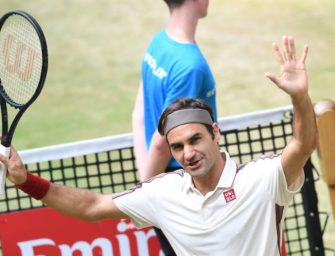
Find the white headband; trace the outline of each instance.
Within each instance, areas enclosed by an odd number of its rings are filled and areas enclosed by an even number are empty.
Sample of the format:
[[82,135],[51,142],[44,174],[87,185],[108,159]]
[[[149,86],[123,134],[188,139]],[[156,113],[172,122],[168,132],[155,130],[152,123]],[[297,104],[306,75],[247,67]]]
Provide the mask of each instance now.
[[184,109],[172,112],[172,113],[167,116],[165,125],[164,130],[164,134],[167,135],[170,130],[176,127],[184,124],[193,123],[198,123],[212,125],[213,121],[208,111],[204,109],[194,108],[190,108],[188,109]]

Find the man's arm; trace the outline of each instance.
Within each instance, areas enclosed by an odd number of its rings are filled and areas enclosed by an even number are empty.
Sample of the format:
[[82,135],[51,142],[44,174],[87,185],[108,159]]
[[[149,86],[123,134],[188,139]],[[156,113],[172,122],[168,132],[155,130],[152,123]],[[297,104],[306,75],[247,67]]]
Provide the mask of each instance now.
[[133,111],[132,120],[133,132],[134,144],[134,148],[136,159],[136,163],[139,173],[140,180],[144,181],[156,175],[164,172],[171,158],[170,151],[168,145],[165,140],[165,137],[163,137],[156,131],[153,136],[152,139],[149,152],[147,151],[145,138],[144,117],[144,106],[143,97],[142,82],[137,95],[135,106]]
[[283,37],[283,54],[281,54],[277,45],[273,43],[273,49],[278,63],[280,67],[280,78],[271,73],[266,73],[266,76],[276,84],[281,89],[289,95],[290,95],[293,106],[294,115],[293,120],[293,138],[284,149],[282,153],[282,164],[285,174],[288,186],[292,185],[300,175],[306,162],[317,146],[317,132],[314,112],[312,103],[308,93],[308,81],[305,63],[307,57],[308,49],[307,45],[304,46],[301,59],[297,60],[296,58],[294,38],[290,37]]
[[142,181],[142,177],[145,173],[145,163],[147,162],[148,156],[147,147],[146,149],[145,129],[144,124],[145,126],[144,117],[144,107],[142,82],[141,81],[137,95],[132,115],[133,140],[134,142],[134,151],[136,159],[136,163],[139,173],[140,178]]
[[149,152],[148,157],[145,168],[145,173],[142,173],[141,180],[146,180],[165,171],[172,156],[167,142],[165,136],[161,136],[157,130],[156,130],[152,138],[152,139]]
[[[89,221],[94,221],[109,218],[127,218],[127,216],[119,210],[113,200],[112,195],[107,195],[99,194],[89,190],[82,189],[63,186],[50,183],[50,186],[40,185],[47,182],[36,176],[29,175],[22,162],[16,150],[12,147],[10,152],[10,156],[6,157],[0,154],[0,161],[8,168],[7,178],[16,185],[25,185],[31,191],[30,195],[35,194],[43,195],[41,200],[50,207],[62,213],[78,218]],[[28,178],[30,183],[27,185],[27,179]]]

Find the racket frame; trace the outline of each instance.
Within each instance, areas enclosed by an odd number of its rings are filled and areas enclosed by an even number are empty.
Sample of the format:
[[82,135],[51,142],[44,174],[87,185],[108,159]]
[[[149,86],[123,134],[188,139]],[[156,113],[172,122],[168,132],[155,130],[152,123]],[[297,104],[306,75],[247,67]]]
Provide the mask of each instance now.
[[[1,17],[0,22],[0,34],[3,26],[8,18],[13,15],[19,15],[26,19],[33,27],[35,31],[38,36],[41,48],[42,56],[42,64],[40,78],[38,85],[32,97],[24,104],[19,104],[10,99],[3,88],[0,77],[0,98],[2,125],[2,133],[1,144],[6,147],[10,146],[14,132],[20,119],[26,110],[36,99],[39,95],[43,87],[46,78],[48,67],[48,53],[46,41],[44,34],[40,26],[36,20],[29,14],[21,10],[16,10],[8,12]],[[9,128],[8,125],[8,120],[7,103],[11,106],[19,110],[16,114]]]

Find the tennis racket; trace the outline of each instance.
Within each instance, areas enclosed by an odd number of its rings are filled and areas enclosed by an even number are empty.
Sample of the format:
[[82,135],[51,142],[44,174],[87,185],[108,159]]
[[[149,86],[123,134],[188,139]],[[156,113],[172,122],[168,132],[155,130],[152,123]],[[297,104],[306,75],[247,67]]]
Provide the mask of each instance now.
[[[9,12],[2,16],[0,20],[0,100],[2,123],[2,135],[0,149],[0,153],[9,157],[10,147],[14,132],[20,119],[28,107],[36,100],[42,89],[46,78],[48,63],[47,44],[42,29],[33,17],[26,12],[18,10]],[[6,169],[2,163],[0,166],[0,195],[4,193],[5,182],[6,178]],[[7,106],[11,107],[9,112]],[[9,127],[9,116],[11,123]]]

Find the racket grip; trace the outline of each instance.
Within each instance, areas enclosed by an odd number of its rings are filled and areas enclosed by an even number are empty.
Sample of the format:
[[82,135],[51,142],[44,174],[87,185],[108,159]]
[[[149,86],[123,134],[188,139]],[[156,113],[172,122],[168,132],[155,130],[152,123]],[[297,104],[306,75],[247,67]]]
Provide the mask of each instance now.
[[[5,165],[1,162],[0,163],[0,195],[3,195],[5,191],[4,190],[6,179],[7,169]],[[10,147],[6,147],[1,144],[0,145],[0,154],[5,155],[7,158],[9,155],[10,151]]]

